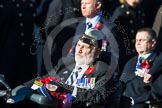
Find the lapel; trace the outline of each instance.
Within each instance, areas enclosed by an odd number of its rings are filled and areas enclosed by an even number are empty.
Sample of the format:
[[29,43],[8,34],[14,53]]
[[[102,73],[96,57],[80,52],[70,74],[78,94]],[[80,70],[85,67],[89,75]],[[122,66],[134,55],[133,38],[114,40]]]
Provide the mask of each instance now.
[[[126,82],[127,82],[131,80],[136,77],[135,75],[136,63],[137,65],[138,56],[135,56],[129,64],[129,67],[126,67],[129,69],[125,70],[129,73],[125,76],[126,78],[125,77]],[[156,57],[157,56],[156,53],[152,53],[152,54],[146,59],[150,62],[151,66]]]
[[138,57],[139,56],[136,56],[134,57],[128,61],[124,68],[124,69],[120,78],[120,80],[126,83],[127,83],[132,80],[135,76],[135,72],[134,74],[135,70],[137,61]]
[[60,79],[61,81],[65,82],[70,75],[73,70],[75,66],[75,62],[73,61],[72,63],[66,64],[65,62],[63,69],[61,69],[59,73]]
[[85,32],[86,28],[86,20],[84,20],[80,22],[77,28],[76,35],[79,35]]
[[86,75],[86,72],[84,73],[82,78],[87,77],[88,78],[92,77],[96,77],[97,78],[102,76],[106,74],[108,68],[108,64],[105,63],[101,61],[95,61],[93,64],[95,69],[94,72],[90,73],[91,74]]
[[147,59],[151,64],[152,64],[155,59],[157,55],[157,54],[153,52]]
[[138,56],[135,56],[129,66],[129,74],[127,75],[128,79],[129,80],[133,79],[135,77],[135,73],[136,65],[138,60]]
[[81,27],[83,28],[80,29],[82,33],[84,33],[86,29],[86,20],[85,20],[81,23]]
[[77,27],[73,41],[74,46],[78,41],[81,35],[85,32],[86,28],[86,20],[84,19],[80,22],[79,23]]

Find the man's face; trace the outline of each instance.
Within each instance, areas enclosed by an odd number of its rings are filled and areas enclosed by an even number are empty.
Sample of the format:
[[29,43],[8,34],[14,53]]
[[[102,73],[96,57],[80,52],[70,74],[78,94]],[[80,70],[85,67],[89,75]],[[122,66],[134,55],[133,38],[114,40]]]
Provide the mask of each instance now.
[[98,14],[96,13],[98,13],[96,9],[97,9],[97,3],[96,5],[95,0],[81,0],[81,8],[82,14],[83,16],[88,18],[92,18]]
[[92,61],[93,63],[95,51],[95,48],[90,46],[90,45],[87,44],[82,42],[82,41],[79,40],[76,46],[75,57],[76,62],[81,65],[86,64],[90,64]]
[[126,1],[130,6],[135,8],[136,7],[140,4],[141,0],[126,0]]
[[153,40],[149,40],[148,36],[149,38],[149,34],[148,33],[143,31],[144,32],[138,32],[136,35],[136,40],[135,45],[136,51],[137,51],[139,55],[143,55],[146,54],[153,49],[155,45],[155,41]]

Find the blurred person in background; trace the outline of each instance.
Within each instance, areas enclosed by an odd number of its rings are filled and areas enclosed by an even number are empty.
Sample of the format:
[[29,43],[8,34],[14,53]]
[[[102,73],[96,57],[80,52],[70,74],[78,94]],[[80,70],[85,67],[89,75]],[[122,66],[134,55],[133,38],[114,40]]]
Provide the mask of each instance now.
[[160,53],[162,50],[162,45],[161,47],[162,39],[162,4],[157,12],[154,23],[152,28],[154,29],[157,35],[158,41],[157,39],[157,44],[156,49],[157,53]]
[[[78,41],[80,34],[81,34],[86,30],[90,28],[93,28],[98,29],[102,31],[104,35],[103,47],[102,50],[104,51],[103,54],[104,56],[105,54],[105,58],[102,59],[107,60],[110,58],[105,59],[106,57],[110,57],[111,44],[113,43],[109,42],[109,38],[107,37],[115,38],[113,39],[117,41],[118,47],[116,44],[116,48],[117,46],[119,50],[119,67],[122,67],[123,63],[121,62],[120,58],[123,58],[122,52],[124,51],[122,50],[127,48],[127,45],[124,45],[123,39],[122,41],[121,39],[121,35],[124,35],[124,31],[121,31],[119,26],[117,25],[113,22],[105,17],[102,12],[102,6],[107,4],[102,4],[106,1],[100,0],[81,0],[81,10],[83,17],[84,17],[82,21],[81,20],[77,27],[73,41],[72,47],[69,52],[68,56],[74,56],[76,42]],[[117,72],[115,76],[118,77],[120,76],[119,70],[117,68]],[[112,50],[114,50],[113,48]],[[118,79],[117,77],[116,79]],[[118,57],[117,58],[118,60]]]
[[10,0],[10,1],[6,3],[1,11],[0,18],[0,34],[3,39],[3,43],[2,41],[1,46],[0,67],[0,73],[5,75],[7,83],[12,87],[14,87],[20,84],[20,83],[32,78],[32,77],[36,76],[36,56],[32,48],[33,48],[32,44],[34,41],[33,30],[33,26],[35,18],[35,4],[33,1],[29,0]]
[[[122,26],[124,30],[122,31],[125,31],[125,35],[124,33],[120,38],[120,42],[121,42],[127,46],[125,49],[125,47],[121,47],[122,50],[121,54],[124,55],[120,58],[119,59],[119,63],[123,65],[119,66],[119,70],[122,71],[125,64],[128,60],[136,54],[135,47],[134,48],[135,39],[134,41],[136,33],[139,28],[145,27],[147,26],[147,22],[146,17],[144,10],[141,6],[141,4],[140,6],[141,0],[124,0],[124,3],[120,5],[120,6],[116,8],[111,18],[111,20],[115,23],[119,25],[121,25],[121,28]],[[125,39],[126,38],[128,39]]]
[[[76,18],[81,17],[80,8],[80,0],[54,0],[50,3],[49,8],[47,14],[47,16],[44,25],[45,30],[46,34],[46,37],[51,37],[55,35],[55,32],[52,32],[55,28],[56,27],[63,22],[69,20],[73,18]],[[71,24],[73,23],[73,19],[68,26],[62,25],[61,30],[56,36],[53,40],[53,42],[51,50],[52,57],[51,59],[53,66],[55,66],[60,58],[67,55],[70,47],[72,43],[71,39],[73,36],[75,32],[77,23],[75,24]],[[64,48],[64,45],[66,44],[66,48]],[[68,43],[67,45],[66,43],[67,41]]]

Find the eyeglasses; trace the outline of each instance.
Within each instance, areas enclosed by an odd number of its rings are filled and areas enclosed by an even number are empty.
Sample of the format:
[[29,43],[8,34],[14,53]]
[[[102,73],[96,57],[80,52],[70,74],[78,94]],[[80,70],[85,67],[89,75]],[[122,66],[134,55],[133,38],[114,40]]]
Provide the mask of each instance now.
[[145,39],[136,39],[135,42],[149,42],[151,40]]

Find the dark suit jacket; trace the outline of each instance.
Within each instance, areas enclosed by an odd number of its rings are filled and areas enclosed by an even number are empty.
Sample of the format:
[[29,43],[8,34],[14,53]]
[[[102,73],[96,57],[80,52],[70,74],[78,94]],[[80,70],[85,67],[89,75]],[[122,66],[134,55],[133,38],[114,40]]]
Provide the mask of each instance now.
[[121,56],[119,62],[120,65],[121,63],[121,66],[119,66],[119,69],[122,73],[125,64],[126,64],[128,60],[135,56],[137,54],[135,48],[134,43],[135,45],[135,36],[138,29],[141,28],[145,27],[147,25],[147,21],[145,13],[143,9],[143,7],[139,6],[138,5],[135,9],[131,7],[125,2],[125,3],[115,9],[111,18],[118,26],[119,29],[120,27],[121,35],[119,41],[120,44],[119,45],[121,50],[120,54]]
[[162,73],[161,75],[162,69],[162,51],[159,56],[155,61],[154,64],[150,70],[150,74],[152,74],[153,81],[152,88],[153,86],[152,92],[153,90],[153,94],[154,92],[157,98],[158,99],[162,99],[162,90],[161,92],[162,88],[161,84],[162,78]]
[[[121,81],[125,82],[126,86],[125,91],[124,89],[123,95],[127,97],[132,97],[135,102],[135,104],[138,104],[147,100],[150,99],[150,95],[151,96],[155,97],[154,96],[151,92],[152,86],[151,84],[147,84],[143,82],[143,78],[140,77],[135,75],[135,71],[138,58],[138,56],[136,56],[134,57],[128,61],[124,68],[123,72],[120,79]],[[157,54],[153,53],[146,59],[149,61],[151,61],[150,64],[153,64],[156,57],[156,55]]]
[[159,74],[161,70],[162,72],[162,52],[161,52],[157,59],[156,59],[154,64],[150,70],[150,74],[154,75],[152,76],[154,77],[158,75],[158,72]]
[[[125,46],[121,36],[123,36],[120,34],[122,34],[120,30],[120,27],[117,27],[117,25],[104,17],[103,15],[99,21],[101,23],[101,27],[100,29],[103,33],[105,37],[104,37],[108,42],[109,44],[107,48],[106,47],[107,51],[102,53],[103,54],[101,59],[106,60],[105,62],[110,62],[110,57],[108,53],[106,52],[110,52],[113,50],[118,56],[119,54],[119,58],[118,62],[119,66],[119,72],[118,70],[115,74],[115,78],[118,79],[124,66],[125,62],[124,60],[119,60],[122,59],[124,55],[125,56],[123,53],[124,51],[124,54],[127,48]],[[73,57],[75,50],[75,45],[79,39],[80,35],[85,32],[86,28],[86,21],[85,19],[81,19],[83,20],[79,23],[75,33],[75,37],[74,35],[72,50],[73,48],[72,54],[70,51],[69,55],[71,56],[72,55]],[[115,58],[118,59],[118,57]],[[115,40],[116,42],[113,41]],[[111,51],[110,50],[111,48]],[[108,59],[105,59],[106,58]]]
[[[96,86],[92,89],[87,90],[80,88],[78,88],[78,90],[76,98],[74,99],[74,103],[78,103],[85,104],[86,102],[95,103],[105,103],[113,91],[112,83],[113,83],[111,79],[109,81],[107,74],[108,76],[107,70],[109,66],[109,65],[101,61],[95,61],[94,63],[95,71],[92,73],[88,75],[84,74],[83,77],[83,78],[88,77],[86,78],[95,77],[96,79]],[[55,67],[53,72],[52,72],[45,76],[47,76],[51,75],[60,79],[60,83],[59,81],[60,86],[63,90],[64,88],[64,92],[72,93],[72,92],[74,88],[75,87],[67,85],[63,82],[65,82],[71,73],[75,66],[74,58],[62,58],[64,59],[60,59],[57,66]],[[30,81],[25,83],[26,86],[30,86],[32,85],[34,80]]]
[[[108,41],[110,45],[107,48],[107,49],[110,53],[110,48],[112,51],[113,49],[115,53],[119,55],[119,61],[118,59],[119,72],[118,70],[115,74],[115,78],[118,79],[120,76],[124,66],[127,61],[127,59],[124,59],[128,56],[127,53],[129,52],[127,46],[126,44],[125,46],[125,41],[128,41],[123,39],[125,39],[125,37],[123,37],[124,33],[124,31],[122,31],[121,27],[118,25],[114,23],[102,16],[100,20],[101,24],[101,28],[100,29],[103,33],[105,37],[104,38]],[[73,53],[72,55],[74,55],[74,54],[75,50],[74,49],[75,45],[79,39],[79,38],[84,31],[85,33],[86,27],[86,21],[84,18],[79,24],[76,30],[75,35],[73,41],[73,49],[72,54]],[[118,43],[116,45],[115,42],[112,40],[114,40]],[[107,54],[106,57],[102,56],[104,57],[104,60],[106,60],[105,58],[107,58]],[[71,53],[68,55],[72,56],[71,55]],[[114,46],[116,47],[111,47]],[[117,51],[116,49],[117,47]],[[104,54],[106,54],[105,52]],[[116,58],[118,58],[117,56]]]
[[147,21],[145,13],[143,9],[143,7],[139,6],[135,7],[137,8],[132,8],[131,6],[129,6],[126,2],[120,6],[117,7],[114,12],[111,18],[114,22],[114,23],[118,22],[120,26],[121,24],[123,28],[126,33],[125,32],[124,37],[128,39],[126,42],[127,43],[126,46],[130,49],[130,53],[127,54],[128,57],[129,55],[129,59],[136,55],[136,53],[134,45],[135,41],[134,41],[137,30],[140,28],[147,26]]
[[[117,36],[116,32],[117,34],[117,30],[115,30],[116,25],[115,24],[111,22],[107,19],[104,17],[100,17],[102,18],[98,21],[101,23],[101,28],[100,29],[103,33],[104,34],[106,39],[108,40],[107,36],[114,36],[112,37]],[[78,25],[76,30],[75,35],[73,42],[73,44],[76,44],[79,39],[79,38],[81,35],[82,34],[85,32],[86,28],[86,21],[87,20],[83,19],[82,20]]]

